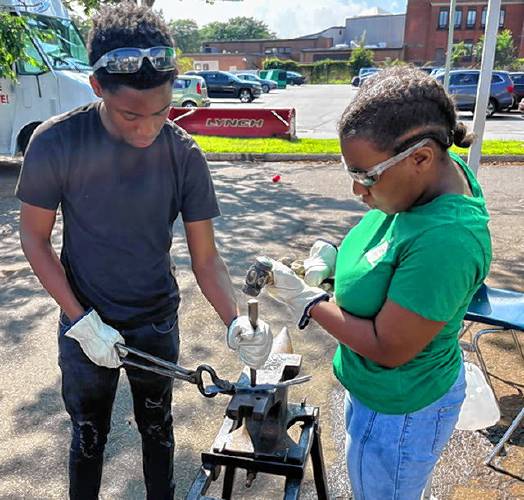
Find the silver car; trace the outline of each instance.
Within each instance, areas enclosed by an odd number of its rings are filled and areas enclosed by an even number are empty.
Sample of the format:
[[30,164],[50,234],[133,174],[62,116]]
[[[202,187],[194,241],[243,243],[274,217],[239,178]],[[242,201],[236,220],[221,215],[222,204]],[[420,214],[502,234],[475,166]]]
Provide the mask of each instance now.
[[206,82],[202,77],[194,75],[180,75],[175,80],[173,84],[172,97],[172,106],[177,107],[209,107],[211,102],[208,96]]

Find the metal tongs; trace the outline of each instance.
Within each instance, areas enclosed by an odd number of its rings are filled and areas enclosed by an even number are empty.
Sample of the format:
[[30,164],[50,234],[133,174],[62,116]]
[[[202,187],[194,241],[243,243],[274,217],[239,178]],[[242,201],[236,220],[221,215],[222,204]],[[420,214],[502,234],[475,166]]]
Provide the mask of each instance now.
[[[212,367],[206,364],[199,365],[195,370],[191,370],[174,363],[120,343],[116,343],[115,347],[124,365],[152,372],[172,378],[179,379],[196,385],[201,394],[209,399],[219,394],[233,395],[242,392],[273,392],[280,388],[304,383],[312,379],[311,375],[304,376],[295,378],[275,384],[258,384],[252,387],[247,380],[247,383],[238,382],[234,383],[220,378]],[[203,377],[204,373],[208,374],[212,384],[206,386]],[[130,355],[139,359],[136,360],[129,359]],[[141,359],[149,362],[145,364]]]

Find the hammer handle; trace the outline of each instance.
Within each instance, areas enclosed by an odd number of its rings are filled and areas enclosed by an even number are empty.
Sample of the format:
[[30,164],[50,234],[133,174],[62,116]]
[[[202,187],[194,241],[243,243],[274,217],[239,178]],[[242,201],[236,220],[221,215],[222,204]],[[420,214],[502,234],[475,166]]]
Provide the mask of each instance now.
[[258,300],[254,299],[250,299],[249,301],[248,299],[248,317],[253,330],[256,330],[258,321]]

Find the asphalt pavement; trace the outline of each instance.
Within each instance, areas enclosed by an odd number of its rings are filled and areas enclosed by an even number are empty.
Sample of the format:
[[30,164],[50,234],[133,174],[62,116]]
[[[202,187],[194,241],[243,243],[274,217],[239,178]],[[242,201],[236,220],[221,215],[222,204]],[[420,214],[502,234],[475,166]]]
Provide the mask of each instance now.
[[[60,379],[57,361],[56,329],[58,308],[42,289],[21,252],[17,233],[19,205],[13,194],[19,167],[14,164],[0,166],[0,439],[0,499],[62,499],[67,497],[67,459],[70,428],[60,395]],[[365,207],[351,195],[349,182],[340,165],[335,163],[212,163],[211,168],[223,214],[215,221],[218,246],[230,270],[241,306],[246,311],[246,299],[240,291],[246,271],[257,255],[263,254],[275,257],[286,255],[304,256],[312,242],[318,237],[339,241],[365,211]],[[344,440],[341,413],[342,390],[332,375],[331,360],[337,343],[314,324],[301,332],[293,328],[285,308],[263,296],[260,300],[260,315],[276,331],[289,324],[296,352],[303,355],[302,374],[312,374],[313,380],[306,385],[291,389],[290,401],[300,401],[306,395],[309,404],[320,406],[323,444],[332,498],[349,498],[345,477],[343,453]],[[494,259],[489,284],[521,290],[524,279],[524,193],[524,166],[482,166],[479,175],[491,210]],[[203,361],[215,367],[220,376],[235,380],[242,366],[224,345],[225,328],[200,292],[193,277],[181,225],[177,223],[171,252],[181,290],[181,364],[192,369]],[[175,426],[177,498],[184,498],[200,464],[200,453],[209,448],[220,426],[228,398],[221,395],[211,400],[203,398],[193,386],[176,381],[173,406]],[[101,498],[131,500],[144,499],[139,435],[133,418],[128,384],[123,375],[117,394],[106,456]],[[452,496],[453,489],[471,480],[471,463],[478,463],[491,443],[479,433],[470,433],[467,438],[454,439],[453,454],[454,474],[445,465],[436,470],[439,499],[467,497]],[[248,491],[238,480],[233,498],[275,499],[282,496],[283,481],[261,476]],[[310,469],[303,487],[303,499],[316,498]],[[52,243],[59,249],[61,221],[59,217]],[[504,478],[497,483],[498,490],[514,486]],[[280,183],[271,182],[275,174],[282,176]]]
[[[273,90],[248,104],[243,104],[237,99],[212,99],[212,107],[230,107],[295,108],[297,115],[297,137],[320,138],[337,138],[336,125],[344,109],[359,89],[348,85],[305,85],[300,86],[289,86],[285,89],[279,89]],[[524,121],[520,113],[514,111],[510,113],[497,113],[494,117],[487,120],[484,138],[491,139],[524,140]],[[471,112],[459,112],[460,118],[468,127],[472,128],[473,124],[472,120],[473,116]]]

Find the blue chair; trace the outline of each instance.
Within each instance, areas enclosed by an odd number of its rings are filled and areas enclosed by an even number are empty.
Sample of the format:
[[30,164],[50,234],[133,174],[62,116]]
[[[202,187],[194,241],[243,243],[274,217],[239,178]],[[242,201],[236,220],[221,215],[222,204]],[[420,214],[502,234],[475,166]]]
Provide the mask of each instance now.
[[[472,347],[476,354],[482,371],[489,385],[493,387],[479,344],[480,338],[488,334],[510,331],[514,342],[523,361],[524,357],[523,350],[516,333],[524,333],[524,293],[492,288],[483,284],[473,298],[464,320],[491,326],[477,332],[472,338]],[[524,406],[513,421],[504,435],[486,458],[484,463],[488,464],[500,451],[524,418]]]

